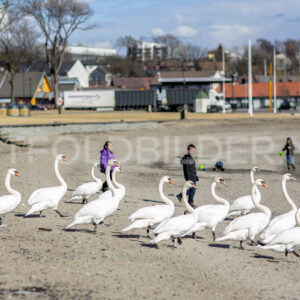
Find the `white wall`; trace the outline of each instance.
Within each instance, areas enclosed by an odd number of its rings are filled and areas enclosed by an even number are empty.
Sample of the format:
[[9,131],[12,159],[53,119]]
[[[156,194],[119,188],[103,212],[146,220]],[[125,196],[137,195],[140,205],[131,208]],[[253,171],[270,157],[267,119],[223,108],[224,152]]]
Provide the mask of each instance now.
[[71,78],[78,78],[80,85],[84,88],[88,88],[89,86],[89,74],[85,67],[83,65],[78,59],[67,73],[68,77]]

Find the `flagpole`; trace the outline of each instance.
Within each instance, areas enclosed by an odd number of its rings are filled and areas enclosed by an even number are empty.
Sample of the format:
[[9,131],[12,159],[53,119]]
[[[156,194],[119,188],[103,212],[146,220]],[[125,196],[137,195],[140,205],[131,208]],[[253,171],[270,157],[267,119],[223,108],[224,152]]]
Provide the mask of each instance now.
[[249,106],[248,110],[250,117],[253,117],[253,107],[252,90],[252,61],[251,44],[251,40],[249,40],[248,58],[248,90]]
[[226,99],[225,84],[225,57],[224,46],[222,46],[222,57],[223,73],[223,87],[222,85],[223,93],[223,113],[225,113],[225,107]]
[[273,54],[273,58],[274,62],[273,60],[274,70],[273,79],[274,95],[273,112],[275,115],[277,112],[277,86],[276,69],[276,50],[274,46]]

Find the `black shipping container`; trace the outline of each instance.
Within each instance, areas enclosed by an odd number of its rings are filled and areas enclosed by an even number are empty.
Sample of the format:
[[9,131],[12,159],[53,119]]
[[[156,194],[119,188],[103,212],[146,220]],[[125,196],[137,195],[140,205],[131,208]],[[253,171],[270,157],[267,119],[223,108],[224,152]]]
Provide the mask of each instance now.
[[117,111],[118,109],[143,108],[147,108],[149,104],[153,107],[156,107],[157,97],[157,93],[153,90],[142,91],[140,90],[117,90],[115,93],[116,107]]

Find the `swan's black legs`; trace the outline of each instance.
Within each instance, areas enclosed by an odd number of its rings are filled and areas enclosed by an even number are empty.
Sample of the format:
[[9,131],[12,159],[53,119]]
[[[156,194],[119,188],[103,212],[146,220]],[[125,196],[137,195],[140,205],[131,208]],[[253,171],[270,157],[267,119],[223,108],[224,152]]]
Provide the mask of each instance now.
[[55,212],[61,217],[67,217],[68,215],[63,214],[56,209]]
[[214,242],[216,238],[215,234],[215,231],[212,231],[213,239]]
[[242,246],[243,241],[241,239],[240,244],[240,249],[244,250],[243,244]]
[[0,225],[2,225],[2,218],[0,216]]
[[194,231],[192,234],[192,238],[195,239],[197,238],[196,233]]
[[147,229],[147,237],[150,238],[149,232],[150,232],[149,226]]
[[179,245],[183,244],[182,243],[182,240],[179,236],[177,239]]
[[287,251],[289,250],[285,249],[285,256],[287,257],[289,252]]
[[95,223],[93,223],[94,227],[94,234],[96,234],[97,230],[97,224]]
[[42,215],[42,211],[41,210],[39,216],[40,218],[44,217],[45,219],[45,217],[46,216]]
[[300,257],[300,255],[295,251],[292,252],[295,256]]
[[82,203],[84,204],[88,203],[88,199],[87,198],[83,198]]
[[174,239],[173,237],[172,240],[174,248],[177,248],[176,241],[175,237]]
[[258,245],[258,243],[256,241],[252,240],[251,241],[251,245],[254,246]]

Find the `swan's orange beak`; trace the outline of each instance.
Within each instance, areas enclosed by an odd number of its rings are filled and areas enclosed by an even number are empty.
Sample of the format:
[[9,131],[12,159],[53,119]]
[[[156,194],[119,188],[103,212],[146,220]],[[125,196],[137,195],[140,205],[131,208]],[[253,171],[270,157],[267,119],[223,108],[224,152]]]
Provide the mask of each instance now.
[[120,169],[120,173],[124,173],[126,172],[122,169]]
[[296,181],[296,178],[292,176],[291,175],[290,180],[295,181]]
[[63,161],[67,161],[67,158],[64,156],[62,156],[62,159]]
[[169,179],[169,183],[174,185],[175,184],[173,180],[171,179]]
[[20,175],[18,171],[15,172],[15,176],[21,177],[20,176]]
[[261,170],[260,169],[256,169],[256,172],[261,173]]
[[267,182],[263,182],[262,185],[263,187],[267,188],[271,187],[265,183]]
[[120,167],[120,164],[116,162],[114,164],[115,167]]
[[226,184],[225,180],[221,180],[220,183],[226,186],[227,186],[227,182]]

